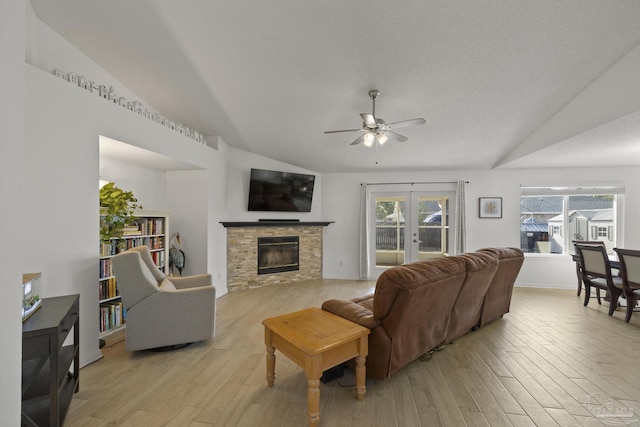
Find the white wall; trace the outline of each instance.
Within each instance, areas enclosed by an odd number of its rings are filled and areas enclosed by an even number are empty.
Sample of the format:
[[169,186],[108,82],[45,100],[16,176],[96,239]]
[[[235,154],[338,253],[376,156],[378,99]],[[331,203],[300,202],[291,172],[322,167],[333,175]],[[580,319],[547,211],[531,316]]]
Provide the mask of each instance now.
[[[210,147],[200,144],[70,84],[43,71],[27,65],[25,156],[36,173],[26,175],[24,193],[29,205],[22,216],[28,225],[22,234],[23,241],[32,242],[24,256],[24,269],[43,272],[44,296],[79,293],[81,308],[81,364],[86,364],[101,356],[98,346],[98,298],[97,291],[98,199],[99,157],[98,136],[103,135],[207,169],[215,160],[217,152]],[[221,232],[209,236],[202,252],[207,253],[209,247],[219,246]],[[224,193],[225,182],[206,182],[210,193]],[[207,259],[207,268],[220,268],[215,260]],[[162,203],[161,196],[153,195],[154,202]],[[227,287],[217,282],[221,295]],[[217,218],[208,217],[205,222],[218,222]],[[144,201],[145,187],[139,187]]]
[[99,155],[99,179],[114,182],[117,187],[133,193],[142,207],[148,210],[161,210],[166,209],[166,171],[148,168],[132,163],[119,161]]
[[221,138],[212,143],[208,138],[208,143],[217,147],[219,155],[210,160],[208,171],[207,191],[208,201],[207,210],[208,214],[207,229],[208,246],[207,263],[207,272],[212,273],[216,286],[216,295],[219,297],[227,292],[226,240],[226,230],[218,223],[228,218],[227,210],[228,188],[228,147]]
[[[209,224],[207,220],[208,211],[207,194],[208,172],[204,170],[194,171],[166,171],[167,197],[165,207],[171,212],[170,225],[170,233],[180,232],[180,245],[175,244],[185,252],[185,267],[182,274],[185,276],[210,272],[219,283],[222,278],[221,271],[207,270],[207,253],[206,249]],[[218,228],[214,222],[213,227]],[[169,238],[166,245],[170,244]],[[222,230],[217,230],[220,234]]]
[[[220,254],[224,252],[224,231],[212,226],[222,220],[223,212],[212,202],[226,196],[226,181],[215,168],[225,170],[216,150],[200,144],[54,76],[50,72],[52,67],[79,73],[99,83],[114,86],[118,92],[129,100],[137,99],[134,94],[36,18],[27,1],[26,6],[26,27],[29,31],[26,46],[22,43],[20,58],[30,64],[23,67],[21,76],[26,76],[25,157],[35,172],[25,176],[23,194],[28,204],[21,214],[28,227],[21,227],[20,240],[31,243],[22,258],[24,271],[39,271],[43,273],[43,297],[74,293],[80,293],[81,326],[81,365],[102,357],[98,347],[98,296],[97,292],[98,214],[98,200],[97,183],[100,175],[98,139],[101,135],[197,166],[206,171],[205,193],[198,202],[211,210],[207,213],[198,215],[207,231],[204,238],[189,240],[200,257],[196,268],[212,272],[224,271]],[[164,191],[148,185],[156,176],[153,172],[136,169],[130,176],[132,189],[146,208],[166,209],[168,178],[161,180]],[[226,275],[217,273],[213,278],[219,295],[226,293]]]
[[[520,212],[520,186],[602,185],[623,183],[627,191],[622,216],[631,219],[640,208],[640,168],[622,168],[528,169],[437,171],[391,173],[323,174],[322,179],[323,183],[322,206],[323,220],[336,221],[325,231],[324,252],[324,276],[328,278],[358,279],[359,273],[359,210],[361,182],[407,182],[468,180],[466,192],[467,250],[474,250],[488,246],[520,246],[519,226]],[[576,287],[575,265],[568,256],[535,256],[527,256],[516,284],[530,286],[572,288]],[[478,197],[503,197],[503,219],[478,219]],[[640,222],[623,219],[625,232],[618,244],[622,247],[640,247]]]
[[67,42],[64,38],[42,22],[36,17],[29,1],[26,1],[26,48],[23,58],[26,63],[33,65],[47,72],[51,72],[55,68],[65,72],[72,72],[82,75],[98,84],[113,85],[118,95],[123,96],[129,101],[140,100],[144,101],[127,87],[121,84],[112,76],[75,47]]
[[2,100],[0,104],[0,234],[4,243],[0,246],[0,282],[3,289],[3,294],[0,300],[0,362],[0,410],[3,425],[16,426],[20,424],[21,379],[21,317],[22,295],[21,291],[22,273],[26,273],[22,265],[22,250],[24,243],[22,234],[25,224],[22,220],[22,212],[25,201],[22,197],[24,167],[24,154],[23,150],[24,138],[24,54],[25,32],[24,22],[25,4],[20,1],[0,2],[0,75],[3,81]]

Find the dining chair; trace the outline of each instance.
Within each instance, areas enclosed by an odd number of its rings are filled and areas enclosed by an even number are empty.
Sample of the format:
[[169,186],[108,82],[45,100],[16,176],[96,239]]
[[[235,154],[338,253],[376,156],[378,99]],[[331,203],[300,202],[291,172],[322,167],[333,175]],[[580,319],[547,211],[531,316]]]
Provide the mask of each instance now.
[[614,248],[619,258],[621,269],[623,294],[626,299],[627,308],[626,309],[625,322],[629,322],[633,313],[636,304],[640,299],[640,251]]
[[[577,292],[577,296],[580,296],[583,285],[581,267],[579,260],[576,264],[576,271],[578,282]],[[575,240],[571,242],[574,246],[574,248],[577,255],[577,249],[575,249],[575,244],[592,245],[598,245],[602,246],[606,248],[604,241],[591,241],[579,240]],[[600,300],[599,301],[600,304]]]
[[601,245],[575,244],[576,251],[578,252],[580,258],[582,278],[585,288],[584,306],[587,306],[590,299],[591,291],[591,287],[595,287],[599,305],[601,303],[600,294],[600,290],[604,290],[608,292],[610,305],[608,314],[611,316],[617,307],[619,298],[622,294],[622,278],[618,276],[612,276],[610,262],[605,247]]

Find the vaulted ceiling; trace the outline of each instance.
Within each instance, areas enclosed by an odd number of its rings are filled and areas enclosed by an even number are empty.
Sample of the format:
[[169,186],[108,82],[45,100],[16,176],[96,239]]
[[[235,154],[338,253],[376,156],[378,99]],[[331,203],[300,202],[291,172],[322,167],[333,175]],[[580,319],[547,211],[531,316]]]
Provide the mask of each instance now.
[[[37,17],[69,41],[158,112],[206,134],[220,137],[229,145],[318,172],[419,169],[484,169],[498,167],[640,165],[640,17],[639,0],[440,0],[362,1],[326,0],[310,2],[289,0],[258,1],[168,0],[66,0],[62,2],[30,0]],[[350,146],[358,133],[324,134],[326,130],[359,128],[363,122],[358,114],[371,111],[370,89],[380,90],[375,114],[389,122],[424,116],[427,124],[397,131],[410,138],[402,144],[391,140],[381,147]]]

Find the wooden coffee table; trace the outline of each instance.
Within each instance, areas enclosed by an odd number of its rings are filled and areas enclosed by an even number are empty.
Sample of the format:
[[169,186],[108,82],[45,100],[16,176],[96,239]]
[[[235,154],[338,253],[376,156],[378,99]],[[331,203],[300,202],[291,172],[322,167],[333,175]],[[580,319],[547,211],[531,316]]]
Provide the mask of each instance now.
[[319,425],[319,380],[324,371],[355,357],[356,363],[356,398],[362,401],[366,392],[365,379],[366,374],[365,359],[368,353],[367,337],[371,330],[357,324],[318,308],[310,308],[267,319],[262,322],[265,328],[266,361],[267,371],[266,377],[269,388],[273,386],[275,377],[275,349],[279,351],[305,370],[308,381],[308,419],[311,426]]

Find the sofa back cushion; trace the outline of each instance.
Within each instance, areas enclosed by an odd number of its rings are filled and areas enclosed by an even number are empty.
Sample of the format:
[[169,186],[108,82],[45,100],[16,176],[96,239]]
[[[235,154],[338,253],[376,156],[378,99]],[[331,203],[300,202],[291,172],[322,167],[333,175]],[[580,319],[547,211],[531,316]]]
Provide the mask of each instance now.
[[483,304],[480,327],[492,321],[497,319],[509,311],[513,288],[516,279],[524,261],[524,254],[519,248],[501,247],[486,248],[480,249],[477,252],[487,252],[492,253],[498,256],[499,260],[498,268],[487,291]]
[[457,298],[466,275],[466,264],[463,259],[456,257],[444,257],[395,267],[387,270],[378,278],[373,301],[373,317],[379,320],[392,341],[388,375],[392,374],[400,368],[443,342],[445,339],[452,308]]
[[485,295],[498,268],[499,259],[496,254],[489,252],[476,252],[463,254],[456,256],[465,261],[467,274],[462,286],[460,293],[454,305],[448,329],[446,341],[449,342],[465,334],[475,327],[479,326],[482,306]]

